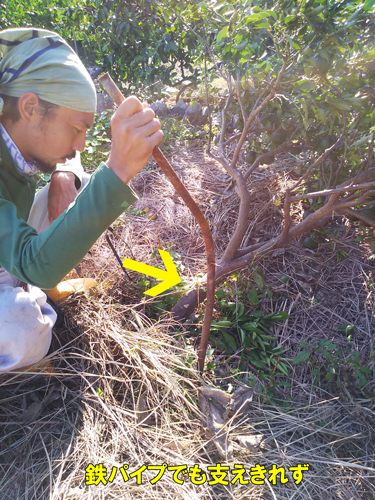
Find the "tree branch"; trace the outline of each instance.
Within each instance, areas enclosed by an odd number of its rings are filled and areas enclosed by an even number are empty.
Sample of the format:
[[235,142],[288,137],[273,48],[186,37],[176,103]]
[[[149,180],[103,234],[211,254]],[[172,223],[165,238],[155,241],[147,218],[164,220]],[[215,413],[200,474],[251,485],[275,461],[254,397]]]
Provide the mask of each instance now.
[[345,112],[343,112],[344,127],[338,140],[329,148],[324,151],[307,170],[303,176],[297,181],[291,189],[291,191],[294,191],[302,182],[304,180],[308,177],[313,169],[320,164],[321,161],[328,157],[330,153],[334,150],[341,141],[345,133],[346,129],[347,122]]
[[311,199],[327,196],[334,194],[341,194],[350,191],[354,191],[371,188],[375,187],[375,182],[368,182],[370,183],[365,183],[341,188],[337,188],[328,190],[319,191],[298,196],[294,196],[290,198],[291,202]]
[[375,228],[375,221],[369,217],[363,214],[359,211],[350,208],[346,208],[341,210],[337,210],[335,211],[339,214],[346,215],[350,215],[357,218],[357,219],[361,220],[369,225],[374,228]]
[[276,90],[284,73],[285,69],[287,65],[287,60],[284,58],[282,67],[271,90],[269,94],[263,101],[261,104],[257,104],[263,99],[263,96],[267,93],[268,89],[266,88],[261,94],[254,105],[249,117],[245,125],[233,156],[232,165],[236,165],[238,161],[239,155],[244,142],[245,142],[247,134],[251,124],[255,117],[267,103],[275,97]]
[[244,123],[246,123],[248,118],[245,110],[243,102],[241,96],[240,78],[240,74],[238,70],[237,74],[236,83],[236,90],[237,98],[239,102],[243,120]]
[[283,145],[276,149],[266,153],[258,157],[253,164],[249,167],[244,175],[244,176],[246,180],[257,167],[258,167],[262,160],[266,159],[268,157],[273,156],[282,152],[288,151],[290,149],[295,146],[289,146],[288,148],[288,144],[292,141],[295,136],[300,130],[301,129],[297,127],[297,128],[292,134],[286,143],[283,144]]

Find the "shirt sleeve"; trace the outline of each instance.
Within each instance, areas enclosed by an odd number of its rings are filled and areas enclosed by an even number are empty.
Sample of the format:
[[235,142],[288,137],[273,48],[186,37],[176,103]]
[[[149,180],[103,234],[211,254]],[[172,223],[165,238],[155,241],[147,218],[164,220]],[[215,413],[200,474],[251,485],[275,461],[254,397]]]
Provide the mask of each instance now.
[[71,160],[69,160],[63,164],[57,164],[55,172],[72,172],[76,176],[75,185],[76,189],[79,190],[81,186],[82,182],[83,169],[80,158],[80,154],[77,150],[75,157]]
[[117,175],[102,162],[73,204],[50,225],[46,230],[39,234],[22,219],[17,217],[15,205],[0,196],[0,265],[10,273],[25,282],[46,289],[50,289],[56,286],[61,279],[79,263],[98,238],[119,215],[128,207],[138,199],[135,193],[119,179]]

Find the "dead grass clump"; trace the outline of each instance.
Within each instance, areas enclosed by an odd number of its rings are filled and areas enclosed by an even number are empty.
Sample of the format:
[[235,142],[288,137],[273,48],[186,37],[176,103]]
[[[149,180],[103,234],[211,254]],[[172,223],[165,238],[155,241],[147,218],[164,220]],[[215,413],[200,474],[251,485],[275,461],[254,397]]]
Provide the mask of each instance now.
[[[0,460],[1,477],[0,496],[3,500],[39,499],[63,500],[144,498],[151,499],[287,499],[316,500],[357,499],[370,500],[375,491],[374,412],[367,399],[335,397],[324,390],[316,391],[305,382],[293,379],[287,394],[279,393],[280,400],[268,398],[262,385],[258,383],[253,401],[230,417],[222,429],[233,452],[233,457],[218,454],[213,434],[204,429],[207,423],[198,406],[198,387],[214,382],[207,376],[203,381],[192,368],[192,350],[183,333],[174,333],[168,320],[152,325],[134,308],[122,306],[110,296],[103,294],[85,298],[71,298],[63,305],[64,315],[59,317],[47,374],[38,372],[9,374],[0,378],[1,417]],[[258,464],[270,471],[273,464],[286,470],[287,483],[263,484],[193,485],[188,476],[180,474],[185,484],[177,484],[168,470],[155,485],[149,482],[159,471],[144,471],[142,483],[138,485],[134,476],[125,482],[119,469],[127,464],[128,475],[144,465],[163,465],[198,465],[207,473],[206,466],[220,463],[232,470],[235,464],[242,464],[246,470],[245,479],[249,480],[249,471]],[[96,485],[85,485],[85,471],[88,464],[102,464],[107,468],[107,481],[114,467],[118,470],[112,483]],[[307,463],[311,465],[301,483],[296,485],[289,467]]]
[[[195,461],[201,447],[199,411],[195,403],[198,375],[191,368],[191,351],[185,348],[183,337],[163,332],[159,325],[146,325],[138,313],[128,311],[127,323],[131,329],[123,327],[124,308],[105,300],[92,299],[76,302],[72,299],[64,305],[65,316],[60,319],[55,335],[54,346],[61,345],[49,357],[50,373],[46,375],[35,373],[15,373],[2,377],[0,386],[2,405],[0,459],[3,479],[0,486],[0,497],[5,500],[27,498],[50,499],[62,499],[110,498],[173,498],[198,498],[193,484],[178,485],[173,481],[171,471],[156,486],[147,482],[158,473],[144,473],[143,485],[136,485],[134,478],[125,484],[119,470],[125,464],[129,465],[128,474],[145,464],[178,464]],[[88,464],[101,464],[108,468],[109,475],[113,466],[119,469],[114,483],[85,486],[85,470]]]

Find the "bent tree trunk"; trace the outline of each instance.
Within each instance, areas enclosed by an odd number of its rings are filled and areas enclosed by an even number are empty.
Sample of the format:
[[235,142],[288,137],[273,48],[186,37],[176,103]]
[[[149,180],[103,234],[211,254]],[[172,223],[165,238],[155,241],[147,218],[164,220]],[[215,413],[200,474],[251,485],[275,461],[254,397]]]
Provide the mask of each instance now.
[[[375,222],[371,219],[350,208],[364,202],[369,192],[375,189],[375,170],[371,169],[345,182],[333,193],[329,195],[325,205],[315,212],[311,214],[295,226],[291,226],[290,213],[290,206],[292,201],[298,201],[298,197],[290,198],[290,191],[286,193],[284,204],[284,228],[282,233],[275,238],[237,251],[233,259],[227,260],[223,257],[216,265],[216,286],[232,273],[242,269],[249,265],[253,266],[278,249],[285,248],[291,241],[312,230],[321,228],[331,221],[333,215],[353,214],[375,228]],[[206,293],[204,289],[196,287],[183,296],[172,309],[174,319],[184,322],[205,299]],[[315,192],[302,196],[302,198],[314,196]],[[357,191],[356,195],[351,194],[354,187]],[[207,278],[203,277],[203,287]],[[345,196],[341,197],[343,193],[349,193]],[[324,192],[318,194],[324,197]]]

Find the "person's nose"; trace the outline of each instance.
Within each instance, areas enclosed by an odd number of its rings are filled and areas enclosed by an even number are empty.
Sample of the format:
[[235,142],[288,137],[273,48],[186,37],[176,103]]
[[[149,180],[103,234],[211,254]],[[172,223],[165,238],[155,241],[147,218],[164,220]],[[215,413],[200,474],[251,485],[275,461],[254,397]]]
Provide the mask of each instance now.
[[73,147],[74,150],[77,151],[83,152],[85,148],[86,138],[86,134],[85,132],[81,132],[77,137],[74,142]]

